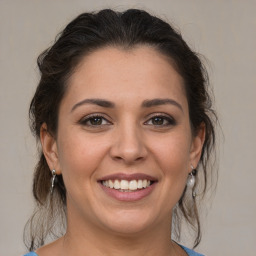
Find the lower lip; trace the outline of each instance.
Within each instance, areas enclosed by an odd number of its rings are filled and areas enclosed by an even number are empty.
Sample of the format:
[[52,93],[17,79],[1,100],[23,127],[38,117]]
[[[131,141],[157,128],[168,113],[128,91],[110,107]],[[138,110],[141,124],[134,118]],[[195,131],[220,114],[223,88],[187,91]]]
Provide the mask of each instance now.
[[154,182],[153,184],[146,188],[135,191],[129,192],[122,192],[115,189],[112,189],[103,185],[99,182],[100,185],[106,194],[115,199],[121,201],[137,201],[142,199],[148,196],[153,190],[154,189],[157,182]]

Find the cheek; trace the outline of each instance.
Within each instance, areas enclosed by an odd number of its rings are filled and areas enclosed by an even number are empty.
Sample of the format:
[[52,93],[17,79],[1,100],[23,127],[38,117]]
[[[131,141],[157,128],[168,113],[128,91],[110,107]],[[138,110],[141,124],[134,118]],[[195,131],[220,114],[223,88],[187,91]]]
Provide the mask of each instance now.
[[186,183],[187,177],[189,171],[190,151],[190,141],[188,137],[183,135],[168,136],[154,146],[154,150],[153,154],[158,165],[161,169],[165,183],[168,188],[170,192],[180,194],[183,190]]
[[156,144],[152,148],[157,156],[160,162],[165,163],[163,164],[168,165],[173,166],[171,165],[181,166],[186,165],[187,168],[187,163],[189,162],[190,156],[190,143],[189,138],[186,137],[188,136],[166,136],[168,137],[164,138]]
[[86,137],[83,132],[77,132],[72,133],[71,131],[69,134],[67,132],[65,136],[59,137],[63,138],[59,141],[59,157],[60,165],[63,176],[68,182],[76,178],[79,179],[83,176],[92,176],[97,168],[101,160],[104,156],[106,151],[106,147],[103,143],[96,139],[91,139],[90,137]]

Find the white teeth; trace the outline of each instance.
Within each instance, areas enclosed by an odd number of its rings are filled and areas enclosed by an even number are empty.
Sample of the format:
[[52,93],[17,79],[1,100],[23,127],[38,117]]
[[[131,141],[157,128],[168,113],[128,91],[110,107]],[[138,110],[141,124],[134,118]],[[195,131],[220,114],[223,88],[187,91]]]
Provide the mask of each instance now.
[[116,189],[120,189],[120,182],[117,180],[115,180],[114,183],[114,188]]
[[110,188],[114,188],[114,184],[112,180],[107,181],[109,182],[109,186]]
[[138,184],[137,182],[138,189],[142,189],[143,185],[141,184],[143,183],[142,180],[138,180]]
[[138,186],[137,185],[137,181],[135,180],[133,180],[129,182],[129,190],[137,190]]
[[127,189],[125,190],[129,189],[129,182],[126,180],[121,180],[120,184],[120,188],[123,189]]
[[132,191],[149,187],[151,183],[150,180],[143,179],[145,180],[130,180],[132,181],[124,180],[120,180],[122,181],[117,180],[111,181],[113,180],[108,180],[102,181],[102,184],[107,187],[118,190],[123,190],[123,192]]

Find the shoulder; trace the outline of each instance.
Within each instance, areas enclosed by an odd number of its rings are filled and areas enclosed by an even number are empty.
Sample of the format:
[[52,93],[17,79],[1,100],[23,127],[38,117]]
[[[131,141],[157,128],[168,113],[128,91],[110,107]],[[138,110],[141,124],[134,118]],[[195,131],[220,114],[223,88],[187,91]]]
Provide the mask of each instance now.
[[189,256],[205,256],[203,255],[198,253],[186,247],[181,245],[181,247],[185,250],[188,255]]
[[53,255],[60,256],[62,255],[61,252],[60,248],[62,247],[62,242],[63,238],[60,238],[56,240],[39,248],[36,249],[36,252],[30,252],[24,255],[25,256],[44,256]]

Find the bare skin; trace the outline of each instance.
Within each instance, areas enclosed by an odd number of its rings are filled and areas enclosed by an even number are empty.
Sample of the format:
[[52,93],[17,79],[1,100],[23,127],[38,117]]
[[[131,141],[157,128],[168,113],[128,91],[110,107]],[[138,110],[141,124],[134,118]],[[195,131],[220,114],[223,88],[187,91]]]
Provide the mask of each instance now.
[[[140,46],[129,51],[111,47],[98,50],[83,59],[69,82],[69,87],[60,106],[58,132],[56,140],[48,133],[46,123],[41,127],[41,144],[50,169],[55,169],[58,174],[62,174],[67,191],[67,231],[65,236],[56,241],[37,250],[38,256],[71,256],[75,255],[114,256],[156,256],[182,256],[187,254],[180,246],[171,241],[171,225],[172,211],[182,194],[192,165],[196,167],[199,160],[204,140],[204,127],[200,130],[196,136],[192,136],[189,118],[189,110],[182,79],[172,66],[170,61],[150,47]],[[127,191],[111,188],[104,183],[110,176],[120,180],[138,175],[143,177],[147,175],[152,179],[145,190]]]

